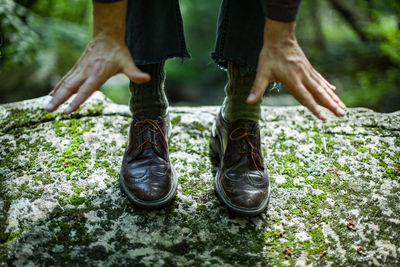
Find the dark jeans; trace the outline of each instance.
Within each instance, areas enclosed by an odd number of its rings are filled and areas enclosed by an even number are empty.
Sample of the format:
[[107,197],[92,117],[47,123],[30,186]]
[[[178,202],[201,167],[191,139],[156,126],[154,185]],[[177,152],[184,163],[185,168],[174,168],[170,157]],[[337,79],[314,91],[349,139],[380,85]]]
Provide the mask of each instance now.
[[[156,63],[167,59],[176,57],[183,58],[190,58],[185,41],[181,14],[178,0],[135,0],[128,2],[127,26],[126,41],[134,60],[137,65]],[[217,29],[217,37],[215,49],[211,54],[211,57],[218,66],[226,69],[228,60],[240,65],[241,73],[251,72],[255,72],[257,67],[259,53],[262,47],[263,39],[263,32],[265,20],[264,7],[259,0],[223,0],[219,14]]]

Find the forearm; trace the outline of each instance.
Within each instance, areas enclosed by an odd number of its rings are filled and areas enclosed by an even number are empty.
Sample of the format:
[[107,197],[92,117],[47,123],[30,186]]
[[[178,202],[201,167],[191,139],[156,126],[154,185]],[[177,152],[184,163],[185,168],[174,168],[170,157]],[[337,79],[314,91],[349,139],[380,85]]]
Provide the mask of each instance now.
[[93,39],[111,38],[116,41],[123,43],[125,42],[125,32],[127,4],[127,0],[121,0],[112,2],[106,1],[93,1]]

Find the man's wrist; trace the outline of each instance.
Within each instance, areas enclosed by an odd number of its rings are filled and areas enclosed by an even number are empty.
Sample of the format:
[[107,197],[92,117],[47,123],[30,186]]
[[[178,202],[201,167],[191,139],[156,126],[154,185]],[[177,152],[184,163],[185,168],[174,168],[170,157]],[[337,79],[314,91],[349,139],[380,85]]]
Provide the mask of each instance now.
[[295,21],[291,22],[283,22],[274,20],[267,18],[266,20],[264,34],[264,43],[269,43],[269,44],[294,41],[296,40],[295,35],[295,29],[296,25]]
[[127,4],[126,0],[121,1],[104,3],[96,2],[93,3],[93,39],[111,39],[118,42],[125,42],[125,23]]

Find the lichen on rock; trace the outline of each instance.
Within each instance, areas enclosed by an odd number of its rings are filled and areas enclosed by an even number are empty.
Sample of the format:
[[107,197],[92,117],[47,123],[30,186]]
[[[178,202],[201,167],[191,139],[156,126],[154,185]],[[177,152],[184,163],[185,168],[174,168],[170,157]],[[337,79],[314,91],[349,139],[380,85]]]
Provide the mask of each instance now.
[[174,107],[170,109],[173,127],[170,142],[171,159],[179,175],[178,196],[171,206],[162,210],[146,211],[134,209],[120,189],[118,182],[119,169],[126,142],[130,118],[128,106],[114,104],[97,91],[74,115],[63,115],[62,110],[48,114],[42,108],[48,99],[44,97],[0,106],[0,262],[4,265],[67,265],[71,264],[108,265],[140,264],[145,265],[308,265],[399,265],[400,255],[400,112],[381,114],[363,108],[349,109],[345,118],[339,119],[330,116],[327,122],[316,121],[303,107],[263,107],[263,118],[261,122],[263,151],[272,182],[272,195],[268,211],[259,216],[250,218],[233,216],[219,203],[213,192],[213,167],[209,158],[208,144],[211,126],[219,107]]

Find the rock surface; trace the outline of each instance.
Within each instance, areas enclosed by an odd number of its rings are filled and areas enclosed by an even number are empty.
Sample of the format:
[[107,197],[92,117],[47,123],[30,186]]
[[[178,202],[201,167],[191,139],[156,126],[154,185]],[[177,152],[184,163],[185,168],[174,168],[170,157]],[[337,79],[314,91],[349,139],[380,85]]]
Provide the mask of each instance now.
[[272,196],[268,211],[260,216],[249,218],[232,216],[219,203],[212,189],[213,169],[208,154],[208,144],[211,126],[218,107],[201,107],[195,108],[175,107],[170,110],[173,126],[170,142],[171,157],[179,176],[178,194],[174,203],[169,208],[149,212],[133,208],[120,190],[118,183],[119,167],[124,150],[130,118],[128,107],[114,104],[98,92],[76,113],[68,117],[60,112],[49,114],[42,110],[46,97],[0,106],[0,229],[0,265],[113,265],[140,264],[149,266],[162,265],[293,265],[400,265],[400,112],[381,114],[363,108],[349,109],[345,118],[339,119],[330,116],[327,122],[316,121],[303,107],[271,107],[263,109],[262,132],[262,146],[272,182]]

